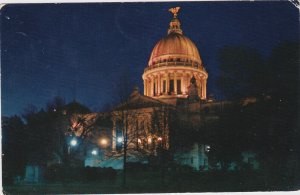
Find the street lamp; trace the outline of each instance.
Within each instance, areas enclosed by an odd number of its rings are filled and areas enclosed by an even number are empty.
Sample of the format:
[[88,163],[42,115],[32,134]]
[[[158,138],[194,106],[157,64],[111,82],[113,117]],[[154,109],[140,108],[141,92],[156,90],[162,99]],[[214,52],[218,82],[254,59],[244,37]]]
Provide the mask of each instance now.
[[210,151],[210,146],[209,145],[205,145],[205,151],[208,152]]
[[78,143],[76,138],[73,138],[70,142],[68,148],[68,153],[69,155],[71,151],[71,147],[75,147]]
[[77,145],[77,141],[74,137],[70,142],[71,147],[72,146],[76,146]]
[[106,146],[108,143],[107,139],[104,138],[100,140],[100,144],[103,146]]
[[118,143],[122,143],[123,142],[123,138],[122,137],[118,137],[117,140]]
[[97,150],[95,149],[93,150],[92,150],[91,154],[95,156],[98,154]]

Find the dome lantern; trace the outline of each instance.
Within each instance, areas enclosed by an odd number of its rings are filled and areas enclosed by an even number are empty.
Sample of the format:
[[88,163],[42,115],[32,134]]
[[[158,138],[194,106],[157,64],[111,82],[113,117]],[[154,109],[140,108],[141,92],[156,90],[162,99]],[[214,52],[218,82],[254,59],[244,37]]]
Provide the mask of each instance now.
[[177,20],[177,16],[180,9],[180,7],[175,7],[177,8],[172,8],[168,10],[172,13],[173,13],[173,18],[170,23],[169,25],[168,34],[173,33],[183,34],[182,33],[181,24],[179,20],[178,18]]

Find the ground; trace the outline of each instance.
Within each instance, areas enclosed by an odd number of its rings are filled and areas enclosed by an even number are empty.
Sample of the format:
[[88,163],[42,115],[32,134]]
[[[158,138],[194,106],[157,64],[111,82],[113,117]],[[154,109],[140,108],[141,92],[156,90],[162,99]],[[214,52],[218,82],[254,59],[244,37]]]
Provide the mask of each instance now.
[[[109,193],[160,193],[183,192],[211,192],[250,191],[267,191],[290,190],[294,190],[296,186],[292,184],[290,185],[285,184],[279,185],[275,181],[272,185],[269,180],[267,183],[264,175],[258,172],[244,173],[225,172],[213,173],[189,172],[168,172],[164,173],[157,171],[133,171],[128,173],[127,182],[125,188],[122,184],[122,173],[118,173],[116,181],[107,181],[83,183],[77,182],[67,183],[63,184],[59,183],[31,185],[26,185],[4,186],[4,194],[45,194],[60,194],[64,193],[75,194],[89,194],[94,193],[98,194]],[[291,185],[294,188],[290,188]]]

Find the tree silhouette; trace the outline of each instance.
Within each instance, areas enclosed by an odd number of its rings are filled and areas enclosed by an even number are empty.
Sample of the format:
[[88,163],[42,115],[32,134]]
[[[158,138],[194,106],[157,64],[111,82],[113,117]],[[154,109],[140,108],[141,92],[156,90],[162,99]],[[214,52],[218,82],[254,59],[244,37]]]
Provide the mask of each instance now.
[[217,85],[223,94],[227,99],[239,99],[244,97],[256,95],[261,93],[261,89],[264,83],[264,75],[266,71],[265,61],[260,53],[254,49],[242,46],[227,46],[219,51],[218,56],[220,72],[219,78],[217,80]]

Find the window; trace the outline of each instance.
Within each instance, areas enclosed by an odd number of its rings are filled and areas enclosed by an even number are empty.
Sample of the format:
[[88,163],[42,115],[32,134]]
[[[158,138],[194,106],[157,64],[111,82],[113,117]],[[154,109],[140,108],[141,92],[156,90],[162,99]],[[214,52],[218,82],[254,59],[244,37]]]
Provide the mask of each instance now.
[[166,91],[166,80],[163,80],[163,93],[167,92]]
[[177,80],[177,93],[180,94],[181,94],[181,80]]
[[169,83],[170,81],[169,86],[170,84],[169,92],[174,92],[174,80],[170,80]]
[[154,82],[153,87],[153,95],[157,94],[156,93],[156,84]]

